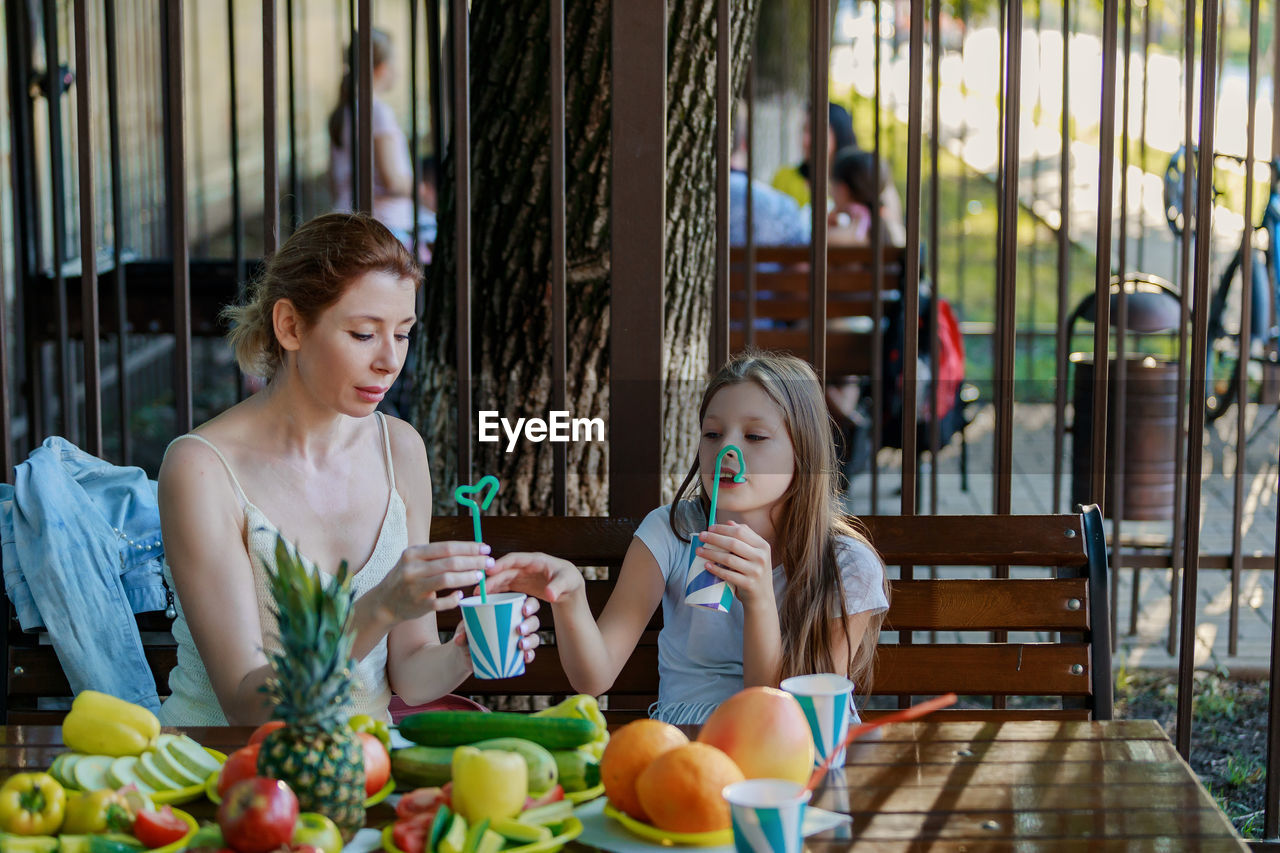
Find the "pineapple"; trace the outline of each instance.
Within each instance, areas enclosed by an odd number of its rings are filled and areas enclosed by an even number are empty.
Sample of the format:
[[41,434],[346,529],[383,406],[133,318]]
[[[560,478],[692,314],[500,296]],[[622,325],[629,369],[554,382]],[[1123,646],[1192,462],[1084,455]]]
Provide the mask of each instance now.
[[287,723],[263,740],[257,767],[259,774],[286,782],[296,795],[301,811],[326,814],[348,835],[364,825],[365,780],[362,744],[347,724],[348,705],[355,681],[350,667],[353,636],[347,629],[354,602],[346,560],[341,563],[331,590],[326,589],[318,572],[309,572],[280,536],[276,545],[276,571],[269,577],[278,627],[279,649],[267,653],[274,672],[262,689],[275,704],[272,716]]

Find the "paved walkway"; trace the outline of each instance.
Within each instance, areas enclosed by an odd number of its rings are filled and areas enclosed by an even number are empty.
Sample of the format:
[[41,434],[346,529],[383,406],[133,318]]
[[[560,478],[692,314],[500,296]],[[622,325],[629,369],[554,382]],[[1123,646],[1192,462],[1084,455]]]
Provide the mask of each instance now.
[[[1202,669],[1225,667],[1237,675],[1267,673],[1270,657],[1274,579],[1271,571],[1246,570],[1242,575],[1239,597],[1239,632],[1237,654],[1229,654],[1230,571],[1204,568],[1198,572],[1195,662]],[[1178,652],[1168,653],[1171,572],[1146,569],[1138,573],[1138,615],[1135,633],[1128,632],[1135,571],[1126,569],[1119,573],[1117,588],[1119,634],[1115,656],[1115,667],[1178,668]],[[1015,513],[1048,513],[1069,510],[1071,439],[1067,435],[1061,498],[1056,508],[1052,502],[1053,406],[1021,403],[1015,409],[1012,502]],[[1247,443],[1241,528],[1244,554],[1266,556],[1275,552],[1276,521],[1277,448],[1280,437],[1280,416],[1259,427],[1257,406],[1253,406],[1248,424],[1257,434]],[[959,438],[940,453],[938,463],[938,514],[991,513],[994,505],[992,465],[995,409],[987,405],[968,429],[969,490],[961,490]],[[1235,408],[1210,430],[1203,457],[1201,555],[1230,553],[1233,495]],[[885,449],[880,455],[879,514],[900,512],[901,453]],[[1172,530],[1170,522],[1123,522],[1123,537],[1169,540]],[[855,478],[845,499],[854,513],[871,513],[870,475],[865,473]],[[921,506],[930,506],[928,461],[924,461],[921,474]],[[1263,421],[1273,409],[1261,407]]]

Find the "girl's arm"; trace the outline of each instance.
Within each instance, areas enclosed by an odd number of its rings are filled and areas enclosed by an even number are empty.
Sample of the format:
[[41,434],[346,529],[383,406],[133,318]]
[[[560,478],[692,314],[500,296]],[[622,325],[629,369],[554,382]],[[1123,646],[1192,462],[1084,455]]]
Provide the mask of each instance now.
[[849,672],[852,661],[851,652],[855,655],[865,637],[873,611],[865,611],[848,615],[832,632],[831,658],[834,666],[833,672],[844,674]]
[[268,719],[270,709],[259,689],[272,671],[261,646],[262,631],[251,563],[244,546],[243,511],[222,463],[208,447],[192,439],[177,442],[168,450],[159,473],[158,498],[166,556],[187,624],[222,711],[231,725],[256,725]]
[[551,603],[555,623],[556,643],[562,667],[575,691],[597,696],[608,691],[635,648],[649,621],[662,599],[665,583],[660,566],[647,546],[638,538],[631,541],[612,592],[598,623],[592,616],[586,594],[586,585],[580,570],[570,562],[541,553],[511,553],[498,560],[490,581],[493,589],[509,589],[540,597]]
[[743,654],[744,686],[778,686],[782,660],[782,647],[778,609],[772,581],[773,566],[770,544],[748,526],[731,521],[713,525],[698,536],[703,543],[697,554],[708,559],[708,572],[728,582],[742,602],[744,609]]
[[403,169],[405,159],[399,148],[406,143],[399,134],[381,134],[373,137],[374,151],[373,164],[381,184],[385,188],[388,195],[396,197],[409,197],[413,192],[412,168]]

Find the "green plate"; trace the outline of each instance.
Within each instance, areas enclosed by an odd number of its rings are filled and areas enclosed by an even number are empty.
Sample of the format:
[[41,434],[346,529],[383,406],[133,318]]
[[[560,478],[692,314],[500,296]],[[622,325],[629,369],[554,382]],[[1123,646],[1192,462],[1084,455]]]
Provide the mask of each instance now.
[[699,833],[682,833],[665,831],[637,820],[613,807],[611,803],[606,803],[603,810],[605,815],[618,821],[625,829],[640,838],[666,846],[725,846],[734,844],[732,828],[722,830]]
[[[554,853],[562,848],[570,841],[578,837],[584,828],[581,822],[577,817],[571,817],[558,824],[558,829],[553,837],[544,841],[511,847],[504,847],[500,853]],[[393,839],[393,832],[394,824],[389,824],[384,829],[382,835],[382,848],[389,853],[404,853],[395,846]]]
[[[389,778],[387,783],[378,791],[364,800],[363,807],[368,808],[385,800],[395,789],[394,779]],[[203,790],[207,798],[214,804],[220,804],[222,799],[217,790],[217,784],[219,773],[214,773],[204,783]]]
[[604,794],[604,787],[602,783],[590,788],[576,792],[565,792],[564,797],[576,806],[596,798]]
[[[149,792],[145,795],[155,805],[170,805],[186,803],[199,798],[206,793],[207,779],[205,783],[197,783],[184,787],[159,791]],[[221,752],[208,747],[204,747],[205,751],[220,762],[225,763],[227,756]],[[78,788],[69,787],[66,789],[72,791],[79,790]],[[216,773],[212,775],[216,778]]]

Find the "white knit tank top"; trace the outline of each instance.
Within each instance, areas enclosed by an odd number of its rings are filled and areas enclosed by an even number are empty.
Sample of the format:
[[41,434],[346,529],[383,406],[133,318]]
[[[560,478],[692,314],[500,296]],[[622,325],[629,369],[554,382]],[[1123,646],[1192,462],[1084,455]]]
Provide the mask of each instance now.
[[[171,629],[177,644],[177,664],[168,678],[171,695],[162,704],[159,715],[162,725],[228,725],[186,622],[182,601],[175,595],[176,618]],[[245,514],[245,545],[252,566],[263,648],[269,652],[279,648],[267,570],[276,570],[274,555],[278,528],[247,498],[227,460],[211,442],[197,434],[186,434],[173,440],[194,439],[208,445],[221,460],[242,503]],[[390,494],[380,533],[370,558],[352,577],[352,588],[357,599],[378,584],[396,564],[408,544],[406,509],[396,488],[387,429],[381,411],[375,413],[383,440]],[[386,672],[387,644],[385,635],[374,649],[355,665],[356,684],[348,712],[389,720],[388,705],[391,695]],[[170,589],[176,589],[167,561],[162,571]],[[300,554],[303,564],[313,573],[318,570],[312,561]],[[332,574],[322,573],[326,583],[332,585]]]

